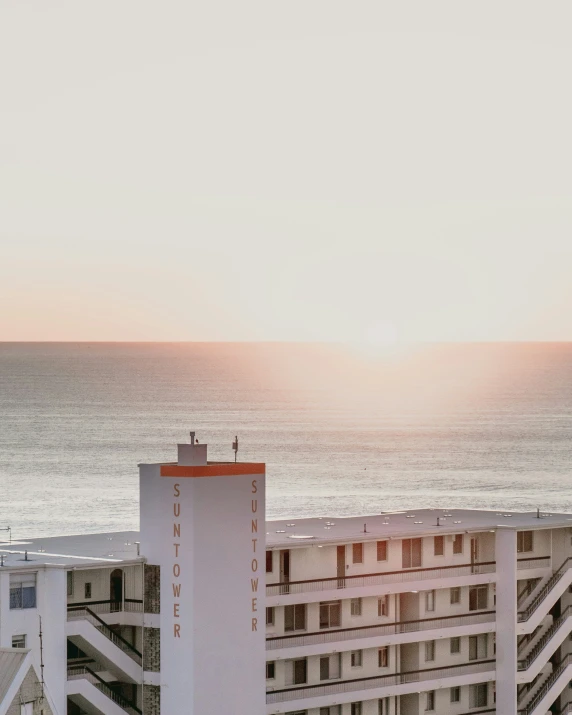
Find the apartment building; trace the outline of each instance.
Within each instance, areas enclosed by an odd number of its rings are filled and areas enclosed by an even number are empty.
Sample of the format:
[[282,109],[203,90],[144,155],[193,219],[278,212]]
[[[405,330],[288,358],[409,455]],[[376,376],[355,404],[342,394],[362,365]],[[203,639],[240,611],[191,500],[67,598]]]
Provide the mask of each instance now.
[[167,715],[464,715],[486,713],[529,715],[572,712],[572,515],[433,509],[378,513],[360,517],[265,520],[265,466],[259,463],[208,462],[206,445],[197,444],[192,433],[190,444],[179,445],[176,463],[140,465],[141,531],[0,542],[0,715],[124,714]]

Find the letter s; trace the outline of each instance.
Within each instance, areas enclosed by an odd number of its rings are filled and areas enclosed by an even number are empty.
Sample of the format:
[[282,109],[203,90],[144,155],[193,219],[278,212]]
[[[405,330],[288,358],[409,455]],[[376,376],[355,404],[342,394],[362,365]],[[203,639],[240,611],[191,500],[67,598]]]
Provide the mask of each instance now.
[[175,485],[174,483],[174,495],[175,497],[179,497],[180,496],[180,492],[179,485],[177,482]]

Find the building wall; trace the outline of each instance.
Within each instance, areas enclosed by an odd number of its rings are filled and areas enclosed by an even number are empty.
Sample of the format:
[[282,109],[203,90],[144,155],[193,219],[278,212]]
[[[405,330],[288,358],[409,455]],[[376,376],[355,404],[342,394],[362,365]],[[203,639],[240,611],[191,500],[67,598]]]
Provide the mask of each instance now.
[[[42,698],[42,690],[41,685],[32,667],[30,667],[16,696],[7,710],[5,715],[21,715],[21,705],[30,702],[34,702],[33,711],[34,715],[55,715],[49,705],[46,698]],[[64,715],[65,709],[60,712]]]

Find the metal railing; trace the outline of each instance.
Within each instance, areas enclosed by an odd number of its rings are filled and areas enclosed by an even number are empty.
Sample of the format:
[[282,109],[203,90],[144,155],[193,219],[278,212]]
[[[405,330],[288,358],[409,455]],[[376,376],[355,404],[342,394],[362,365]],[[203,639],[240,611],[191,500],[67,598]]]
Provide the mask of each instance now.
[[68,680],[86,679],[111,700],[124,710],[131,715],[142,715],[142,711],[132,702],[116,691],[94,671],[86,666],[73,666],[68,668]]
[[558,679],[564,672],[569,665],[572,665],[572,654],[569,654],[562,660],[540,688],[526,708],[518,710],[518,715],[530,715],[549,691],[550,689]]
[[488,660],[470,665],[448,666],[440,668],[434,668],[393,674],[341,681],[329,684],[309,685],[271,691],[266,692],[266,703],[270,704],[313,697],[341,694],[411,683],[415,683],[476,673],[495,672],[495,660]]
[[526,609],[518,612],[518,621],[521,622],[529,620],[532,615],[564,575],[572,565],[572,557],[568,557],[563,563],[552,575],[540,590],[533,600]]
[[525,659],[519,660],[518,663],[518,670],[520,671],[528,669],[541,652],[545,646],[564,622],[568,618],[572,615],[572,606],[569,605],[564,611],[551,625],[539,639]]
[[305,646],[380,636],[386,636],[433,629],[448,628],[476,624],[495,623],[495,611],[485,611],[455,616],[407,621],[378,625],[365,626],[347,629],[337,629],[300,634],[272,637],[266,639],[266,649],[270,651],[282,648]]
[[104,600],[69,603],[67,608],[80,607],[85,607],[89,608],[95,613],[118,613],[122,612],[139,613],[143,613],[143,601],[140,599],[125,599],[121,601]]
[[[495,561],[462,564],[432,568],[417,568],[329,578],[294,581],[290,580],[273,584],[267,584],[266,589],[267,596],[307,593],[326,590],[352,588],[409,582],[421,580],[446,578],[494,573],[496,569]],[[528,569],[541,566],[548,566],[550,562],[550,557],[533,557],[518,560],[517,569]]]
[[119,648],[130,656],[138,665],[142,665],[142,655],[135,647],[119,634],[89,608],[84,606],[68,606],[67,621],[78,620],[87,620]]

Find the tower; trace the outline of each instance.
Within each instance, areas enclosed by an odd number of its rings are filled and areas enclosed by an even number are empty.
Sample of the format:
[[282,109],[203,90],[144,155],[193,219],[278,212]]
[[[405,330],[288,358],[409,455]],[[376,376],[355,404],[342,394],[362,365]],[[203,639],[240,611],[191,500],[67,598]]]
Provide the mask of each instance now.
[[160,566],[160,667],[161,711],[166,714],[199,715],[228,712],[261,715],[265,712],[264,690],[260,685],[265,662],[265,465],[258,463],[212,462],[207,461],[207,444],[197,444],[191,431],[191,444],[178,444],[177,463],[140,465],[140,494],[141,552],[148,564]]

